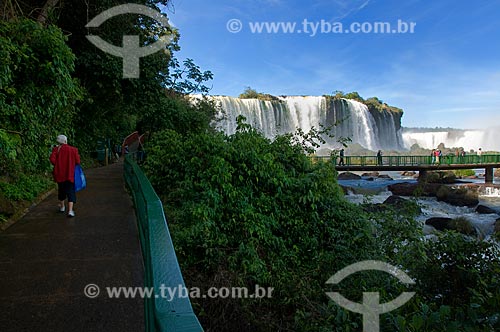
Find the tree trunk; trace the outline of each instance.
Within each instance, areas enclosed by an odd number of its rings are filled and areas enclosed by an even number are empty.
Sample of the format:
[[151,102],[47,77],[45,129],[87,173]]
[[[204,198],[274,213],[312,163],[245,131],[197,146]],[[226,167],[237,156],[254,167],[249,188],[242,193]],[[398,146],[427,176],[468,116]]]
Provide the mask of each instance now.
[[45,25],[49,14],[55,7],[58,4],[59,0],[47,0],[47,1],[41,11],[37,19],[37,21],[44,25]]

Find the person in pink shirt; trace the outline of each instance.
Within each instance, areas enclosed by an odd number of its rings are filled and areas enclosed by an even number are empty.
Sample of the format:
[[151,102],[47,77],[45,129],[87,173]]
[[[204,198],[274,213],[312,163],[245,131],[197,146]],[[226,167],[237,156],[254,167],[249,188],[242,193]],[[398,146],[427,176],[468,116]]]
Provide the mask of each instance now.
[[64,135],[60,135],[56,138],[59,145],[53,148],[50,158],[50,162],[54,165],[53,175],[55,182],[57,182],[58,186],[59,212],[66,212],[65,204],[65,200],[68,199],[68,217],[74,217],[75,215],[73,207],[76,202],[76,195],[74,179],[75,166],[80,164],[80,157],[77,148],[74,147],[67,144],[67,137]]

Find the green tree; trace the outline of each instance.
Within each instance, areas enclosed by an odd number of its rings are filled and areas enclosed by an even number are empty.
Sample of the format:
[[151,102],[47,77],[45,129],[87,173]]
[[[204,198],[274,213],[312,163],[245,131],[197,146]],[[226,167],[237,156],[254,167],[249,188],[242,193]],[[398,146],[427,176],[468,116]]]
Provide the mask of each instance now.
[[19,133],[21,140],[17,156],[21,161],[22,168],[28,172],[45,169],[48,165],[47,154],[56,134],[63,132],[72,134],[71,123],[75,113],[75,103],[82,97],[82,92],[76,79],[71,76],[74,69],[75,58],[69,47],[65,44],[66,39],[59,28],[53,26],[43,27],[39,23],[26,19],[16,21],[0,22],[0,117],[1,129]]
[[250,87],[246,87],[244,91],[244,92],[239,95],[239,98],[244,99],[258,98],[259,97],[259,93],[254,89],[253,89]]

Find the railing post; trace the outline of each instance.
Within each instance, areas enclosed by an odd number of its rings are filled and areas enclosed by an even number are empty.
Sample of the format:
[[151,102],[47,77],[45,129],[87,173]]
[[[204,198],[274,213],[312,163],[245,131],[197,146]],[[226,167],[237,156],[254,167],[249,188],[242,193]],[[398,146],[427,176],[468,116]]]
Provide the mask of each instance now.
[[485,183],[493,183],[494,172],[493,171],[493,167],[486,167],[485,170]]

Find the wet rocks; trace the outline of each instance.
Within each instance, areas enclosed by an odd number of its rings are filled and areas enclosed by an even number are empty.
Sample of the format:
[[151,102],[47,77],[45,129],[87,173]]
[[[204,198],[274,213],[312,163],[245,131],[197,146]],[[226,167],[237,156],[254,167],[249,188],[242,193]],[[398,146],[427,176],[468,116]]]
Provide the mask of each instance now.
[[[402,197],[395,195],[390,195],[382,204],[386,206],[392,206],[396,209],[400,210],[409,208],[413,210],[413,208],[409,203],[410,201]],[[415,208],[417,212],[417,213],[421,213],[422,211],[420,207],[418,207],[415,203]]]
[[480,214],[493,214],[497,213],[496,211],[489,207],[482,205],[478,205],[475,211]]
[[417,184],[405,182],[404,183],[400,183],[394,184],[388,186],[388,190],[394,195],[401,196],[412,196],[416,190],[418,186],[418,184]]
[[441,231],[453,230],[466,235],[471,235],[475,236],[477,233],[471,222],[467,219],[462,217],[453,219],[444,217],[434,217],[426,220],[425,224],[434,227],[436,230]]
[[407,203],[407,200],[399,196],[395,195],[390,195],[383,203],[383,204],[390,205],[398,205],[405,204],[406,201]]
[[461,206],[474,207],[479,203],[477,190],[471,189],[464,186],[458,187],[457,188],[445,186],[441,186],[437,191],[436,196],[438,201],[442,201],[455,206]]
[[[409,200],[396,195],[391,195],[382,203],[372,204],[368,204],[364,205],[363,209],[367,212],[382,212],[392,207],[394,209],[401,210],[405,210],[409,209],[410,211],[414,211],[414,207],[411,205]],[[417,213],[421,213],[421,209],[419,207],[415,206]]]
[[374,171],[376,172],[364,173],[363,172],[362,177],[377,177],[379,176],[379,172],[378,172]]
[[438,190],[441,185],[439,184],[424,184],[404,182],[400,183],[393,184],[388,186],[388,190],[394,195],[403,196],[412,196],[416,195],[423,196],[435,196]]
[[350,172],[343,172],[338,175],[338,180],[360,180],[361,178],[362,177],[358,175]]
[[456,173],[454,173],[450,171],[438,171],[434,172],[427,172],[425,175],[419,176],[419,182],[433,183],[444,184],[451,184],[456,183],[457,178],[455,174]]

